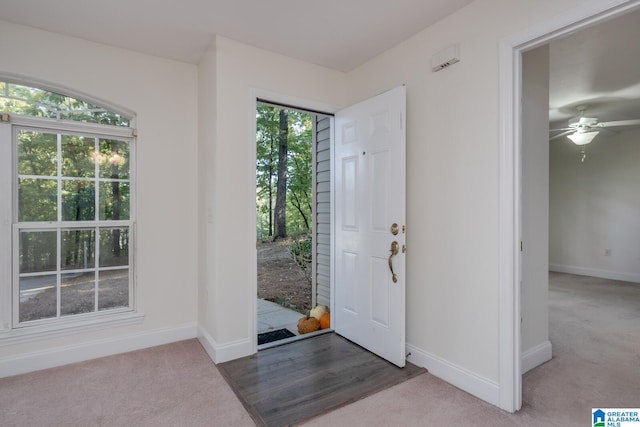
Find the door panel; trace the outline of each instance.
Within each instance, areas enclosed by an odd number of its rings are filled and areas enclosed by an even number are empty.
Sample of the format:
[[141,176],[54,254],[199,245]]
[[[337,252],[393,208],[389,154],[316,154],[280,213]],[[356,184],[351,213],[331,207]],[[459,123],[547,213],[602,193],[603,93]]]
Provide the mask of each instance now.
[[[335,168],[335,253],[336,291],[333,319],[336,332],[399,366],[405,365],[405,256],[401,248],[404,244],[405,200],[405,87],[400,87],[336,113]],[[399,249],[390,262],[392,242],[396,242]],[[394,236],[390,230],[393,223],[398,224],[399,232]],[[394,283],[390,263],[397,279]]]

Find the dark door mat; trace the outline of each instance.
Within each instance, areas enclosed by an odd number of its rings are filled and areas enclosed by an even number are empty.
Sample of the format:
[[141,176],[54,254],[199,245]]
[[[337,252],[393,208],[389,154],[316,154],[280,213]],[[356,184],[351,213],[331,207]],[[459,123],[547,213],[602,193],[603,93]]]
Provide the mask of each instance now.
[[290,330],[282,328],[284,329],[280,329],[263,333],[258,334],[258,345],[260,345],[288,338],[296,336]]
[[261,351],[256,354],[216,365],[258,426],[287,426],[294,425],[349,404],[423,373],[426,369],[407,363],[404,368],[399,368],[333,332]]

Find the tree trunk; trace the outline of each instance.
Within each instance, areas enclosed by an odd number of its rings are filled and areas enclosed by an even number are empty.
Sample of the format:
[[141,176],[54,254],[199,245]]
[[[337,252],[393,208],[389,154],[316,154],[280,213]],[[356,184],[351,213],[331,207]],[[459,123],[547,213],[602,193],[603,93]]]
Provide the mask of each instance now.
[[[292,203],[297,210],[301,216],[305,225],[306,230],[310,230],[310,227],[309,222],[306,216],[299,199],[296,193],[292,191],[291,195],[292,197]],[[311,209],[309,210],[311,213]],[[310,206],[308,207],[311,208]]]
[[279,152],[277,178],[275,216],[275,227],[274,240],[286,237],[286,203],[287,181],[287,168],[288,146],[288,111],[284,110],[280,110],[279,125]]
[[268,225],[269,229],[268,233],[268,237],[273,237],[274,232],[273,221],[273,172],[274,174],[273,167],[273,153],[274,149],[273,144],[273,139],[271,139],[271,148],[269,156],[270,158],[269,163],[268,200],[268,204],[269,221]]

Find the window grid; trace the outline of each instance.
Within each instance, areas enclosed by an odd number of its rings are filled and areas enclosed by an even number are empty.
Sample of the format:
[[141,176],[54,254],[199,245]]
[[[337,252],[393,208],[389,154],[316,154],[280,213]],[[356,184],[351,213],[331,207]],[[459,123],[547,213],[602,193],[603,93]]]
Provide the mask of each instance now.
[[[16,219],[14,227],[14,265],[16,273],[14,281],[14,327],[27,326],[36,323],[50,322],[61,318],[127,311],[133,310],[133,288],[131,235],[132,231],[131,206],[132,200],[130,190],[132,173],[131,169],[133,152],[131,146],[132,141],[121,137],[108,135],[94,136],[79,135],[49,128],[31,128],[17,127],[14,132],[16,172],[19,168],[18,141],[20,132],[26,131],[56,134],[56,176],[42,175],[17,174],[16,187],[16,195],[22,179],[56,180],[56,224],[46,221],[20,221],[19,203],[15,203]],[[55,318],[49,317],[20,320],[20,283],[22,278],[50,276],[55,273],[56,313]],[[21,233],[30,231],[56,232],[56,271],[24,272],[20,271],[18,250]],[[64,176],[63,138],[66,134],[93,139],[93,177],[73,176]],[[64,219],[63,182],[94,182],[94,211],[92,220],[69,221]],[[83,268],[63,269],[63,257],[62,232],[92,230],[94,236],[93,265]],[[87,312],[73,313],[62,313],[63,292],[65,277],[83,273],[93,273],[93,309]],[[106,178],[101,176],[100,145],[101,141],[108,143],[119,142],[127,145],[129,165],[126,169],[127,179],[117,178]],[[102,183],[122,183],[129,186],[127,197],[127,210],[126,219],[120,220],[106,219],[106,206],[104,213],[100,211]],[[126,273],[126,305],[102,308],[100,298],[102,273],[122,271]],[[124,230],[127,240],[127,264],[101,266],[102,232],[119,230],[118,235]],[[121,200],[116,201],[119,205]]]

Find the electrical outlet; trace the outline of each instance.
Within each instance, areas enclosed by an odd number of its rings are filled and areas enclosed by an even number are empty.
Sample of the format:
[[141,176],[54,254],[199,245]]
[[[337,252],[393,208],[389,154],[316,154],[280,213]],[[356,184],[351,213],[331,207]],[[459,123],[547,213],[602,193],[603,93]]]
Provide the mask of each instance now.
[[612,250],[610,249],[605,249],[604,251],[604,255],[607,256],[611,256],[612,252]]

